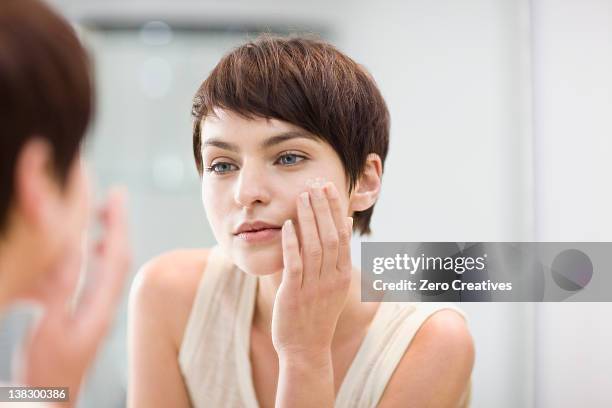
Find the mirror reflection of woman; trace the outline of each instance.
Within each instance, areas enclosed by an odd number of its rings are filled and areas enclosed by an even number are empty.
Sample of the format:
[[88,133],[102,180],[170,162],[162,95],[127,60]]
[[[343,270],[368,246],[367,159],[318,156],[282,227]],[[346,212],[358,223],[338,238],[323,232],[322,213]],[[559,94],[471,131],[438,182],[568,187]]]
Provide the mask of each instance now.
[[130,308],[130,381],[128,401],[131,407],[375,407],[460,407],[468,405],[474,349],[463,311],[448,303],[368,303],[360,301],[360,270],[351,264],[350,239],[353,231],[368,235],[374,207],[380,193],[383,169],[389,146],[389,116],[386,104],[372,77],[358,64],[326,42],[304,37],[280,38],[265,35],[230,52],[218,64],[199,89],[194,100],[194,153],[202,184],[202,197],[206,215],[218,244],[212,249],[178,250],[158,256],[142,268],[132,289]]

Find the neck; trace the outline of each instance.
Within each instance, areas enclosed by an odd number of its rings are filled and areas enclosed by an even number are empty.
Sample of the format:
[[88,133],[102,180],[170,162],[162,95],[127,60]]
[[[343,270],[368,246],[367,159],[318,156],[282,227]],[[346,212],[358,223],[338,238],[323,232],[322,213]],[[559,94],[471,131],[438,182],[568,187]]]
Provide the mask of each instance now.
[[23,294],[22,293],[32,282],[36,271],[40,269],[40,260],[38,256],[32,256],[37,247],[36,243],[29,238],[29,234],[19,228],[13,228],[9,236],[6,232],[0,239],[0,313],[12,302]]
[[16,272],[22,270],[23,266],[20,261],[20,257],[16,253],[18,249],[7,240],[4,237],[0,242],[0,313],[10,303],[13,298],[14,276]]
[[[346,335],[353,336],[355,327],[361,323],[370,321],[373,314],[376,310],[377,305],[371,304],[361,303],[360,298],[360,273],[358,269],[353,268],[352,278],[347,300],[338,320],[335,334],[334,341],[342,341]],[[271,325],[273,308],[276,294],[281,282],[281,272],[269,275],[261,276],[258,279],[256,299],[252,325],[254,329],[271,337]],[[364,310],[370,313],[363,313]]]

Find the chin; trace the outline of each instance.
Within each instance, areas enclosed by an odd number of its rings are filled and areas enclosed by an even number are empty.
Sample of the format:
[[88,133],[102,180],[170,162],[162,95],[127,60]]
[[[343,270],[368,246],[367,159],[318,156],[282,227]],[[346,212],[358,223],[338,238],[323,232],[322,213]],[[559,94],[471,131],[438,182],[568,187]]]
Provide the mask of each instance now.
[[261,276],[274,274],[282,272],[283,267],[282,248],[280,245],[260,246],[254,245],[250,246],[236,245],[232,247],[231,256],[234,263],[243,271],[252,275]]

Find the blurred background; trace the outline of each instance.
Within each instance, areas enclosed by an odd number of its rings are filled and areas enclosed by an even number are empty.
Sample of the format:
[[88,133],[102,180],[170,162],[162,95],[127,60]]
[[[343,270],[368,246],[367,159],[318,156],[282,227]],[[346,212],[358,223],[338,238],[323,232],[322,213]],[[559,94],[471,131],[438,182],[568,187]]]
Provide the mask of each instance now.
[[[610,188],[612,139],[612,0],[412,0],[396,1],[164,0],[55,0],[50,2],[77,26],[95,62],[99,110],[86,148],[99,199],[111,184],[122,183],[128,186],[135,270],[154,255],[178,247],[208,247],[215,244],[201,204],[198,176],[192,159],[190,107],[196,89],[222,55],[258,33],[317,33],[367,67],[376,79],[390,108],[392,121],[391,144],[383,181],[382,195],[374,213],[371,241],[612,241],[612,193]],[[473,374],[473,407],[612,407],[612,303],[461,303],[468,314],[476,346],[476,361]],[[123,407],[127,384],[126,301],[90,373],[79,404],[84,407]],[[5,315],[0,328],[0,380],[8,380],[10,363],[31,313],[18,308]],[[353,238],[354,264],[359,264],[361,238]]]

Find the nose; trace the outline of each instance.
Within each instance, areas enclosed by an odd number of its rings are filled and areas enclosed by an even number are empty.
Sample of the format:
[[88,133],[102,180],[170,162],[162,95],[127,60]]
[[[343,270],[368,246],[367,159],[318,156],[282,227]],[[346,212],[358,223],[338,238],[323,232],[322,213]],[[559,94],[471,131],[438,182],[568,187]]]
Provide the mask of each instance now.
[[235,201],[239,206],[247,208],[254,207],[258,202],[260,204],[269,202],[269,192],[265,175],[261,169],[259,169],[255,163],[250,164],[244,163],[239,175],[235,189],[234,196]]

